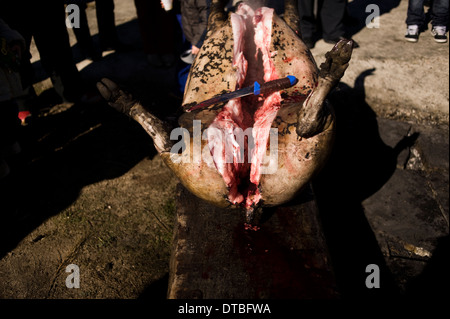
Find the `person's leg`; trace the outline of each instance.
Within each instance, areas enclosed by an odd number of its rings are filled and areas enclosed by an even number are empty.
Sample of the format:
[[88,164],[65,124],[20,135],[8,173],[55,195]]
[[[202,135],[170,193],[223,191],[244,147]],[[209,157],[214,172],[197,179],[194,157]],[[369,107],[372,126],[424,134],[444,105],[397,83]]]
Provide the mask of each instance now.
[[42,65],[50,77],[56,91],[60,95],[64,102],[75,102],[80,98],[82,91],[82,85],[79,73],[74,63],[65,21],[65,13],[63,4],[44,1],[35,6],[36,19],[39,19],[34,26],[33,31],[33,36],[41,58]]
[[11,147],[15,144],[17,144],[18,129],[19,125],[19,121],[17,117],[17,106],[13,100],[6,101],[0,102],[0,157],[4,159],[6,157],[11,154]]
[[432,33],[434,37],[436,42],[441,43],[447,43],[447,34],[446,36],[448,23],[449,5],[449,0],[434,0],[432,7],[431,21],[432,25],[432,29],[431,33]]
[[324,0],[320,12],[320,16],[322,24],[323,37],[325,41],[334,42],[338,42],[342,36],[343,37],[345,33],[344,24],[343,22],[346,10],[346,0]]
[[114,5],[114,0],[96,0],[96,11],[101,49],[104,51],[110,48],[116,49],[119,43],[117,32],[115,24]]
[[159,67],[164,65],[163,61],[161,61],[161,57],[173,55],[175,51],[174,42],[174,28],[177,22],[172,11],[167,12],[163,9],[158,1],[134,0],[138,18],[138,22],[142,40],[144,45],[144,51],[147,55],[150,65]]
[[447,0],[434,0],[432,6],[432,25],[435,26],[448,26],[449,12],[449,1]]
[[[424,0],[409,0],[407,12],[406,24],[409,25],[416,25],[420,28],[425,27],[423,26],[425,19],[424,4]],[[449,0],[445,0],[443,1],[447,1]]]
[[159,16],[155,12],[159,11],[160,4],[145,0],[134,0],[135,5],[138,19],[138,23],[144,48],[144,52],[147,54],[158,54],[158,49],[157,40],[159,36],[159,33],[162,33],[158,26],[159,20]]
[[316,18],[314,14],[314,0],[298,0],[298,6],[300,21],[300,26],[303,39],[312,39],[316,30]]
[[98,58],[94,50],[93,40],[91,36],[86,13],[86,4],[79,4],[80,12],[80,24],[79,28],[74,28],[72,29],[74,33],[77,40],[77,44],[78,44],[83,55],[90,57],[95,59]]

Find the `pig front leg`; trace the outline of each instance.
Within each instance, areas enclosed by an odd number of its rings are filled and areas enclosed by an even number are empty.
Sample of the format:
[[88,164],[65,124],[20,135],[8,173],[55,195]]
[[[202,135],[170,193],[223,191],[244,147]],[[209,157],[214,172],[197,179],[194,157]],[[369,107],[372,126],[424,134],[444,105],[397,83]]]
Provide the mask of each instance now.
[[137,121],[152,138],[156,149],[159,153],[164,152],[169,152],[173,145],[173,143],[170,139],[170,129],[169,125],[149,112],[128,93],[119,88],[113,81],[103,78],[97,85],[98,90],[108,103],[111,106],[118,111],[127,115]]
[[333,116],[326,100],[327,96],[338,83],[343,76],[348,66],[349,61],[351,57],[353,46],[353,41],[349,40],[342,40],[334,46],[332,50],[326,53],[326,61],[320,65],[319,79],[317,86],[309,95],[298,112],[297,133],[300,137],[309,138],[325,130],[331,124]]

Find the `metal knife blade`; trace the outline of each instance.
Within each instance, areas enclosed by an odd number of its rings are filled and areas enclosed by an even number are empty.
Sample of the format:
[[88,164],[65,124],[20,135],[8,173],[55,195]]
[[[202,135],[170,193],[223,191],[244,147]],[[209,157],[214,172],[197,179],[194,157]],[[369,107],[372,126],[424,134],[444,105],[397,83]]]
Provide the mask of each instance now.
[[254,85],[228,93],[223,94],[204,101],[186,110],[188,112],[204,108],[218,103],[225,102],[232,99],[247,96],[252,94],[256,95],[272,93],[276,91],[282,90],[291,87],[297,83],[297,77],[290,75],[285,78],[269,81],[260,85],[257,81]]

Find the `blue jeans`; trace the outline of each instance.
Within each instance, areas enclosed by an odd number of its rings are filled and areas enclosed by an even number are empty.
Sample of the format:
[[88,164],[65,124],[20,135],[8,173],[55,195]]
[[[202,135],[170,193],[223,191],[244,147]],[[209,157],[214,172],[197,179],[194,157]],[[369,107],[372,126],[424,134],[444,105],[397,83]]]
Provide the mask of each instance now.
[[[433,0],[431,11],[431,20],[432,26],[448,26],[449,4],[449,0]],[[408,25],[419,25],[419,27],[425,27],[424,0],[409,0],[406,23]]]

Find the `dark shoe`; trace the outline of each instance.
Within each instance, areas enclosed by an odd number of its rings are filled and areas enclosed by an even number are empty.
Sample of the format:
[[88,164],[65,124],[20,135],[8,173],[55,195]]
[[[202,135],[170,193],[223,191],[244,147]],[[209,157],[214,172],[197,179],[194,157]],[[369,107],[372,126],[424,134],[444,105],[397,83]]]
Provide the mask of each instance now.
[[332,39],[325,38],[323,39],[325,43],[331,44],[335,44],[339,42],[339,41],[343,39],[343,37],[340,37],[336,38],[330,38]]
[[408,25],[407,30],[405,36],[405,40],[409,42],[414,42],[412,43],[418,42],[419,36],[419,26],[417,25]]
[[94,62],[97,62],[101,60],[102,58],[102,54],[100,52],[96,51],[93,51],[89,53],[86,56],[86,58]]
[[358,43],[354,40],[352,39],[348,39],[344,37],[340,36],[340,37],[332,39],[324,39],[324,42],[331,44],[337,44],[339,41],[344,40],[352,40],[353,42],[353,49],[358,48],[360,47]]
[[121,42],[118,42],[116,43],[111,44],[107,45],[103,45],[101,48],[103,53],[104,52],[110,51],[123,52],[128,52],[133,50],[133,47],[130,45],[125,44]]
[[310,49],[314,48],[315,44],[315,42],[312,38],[306,37],[303,40],[303,41],[308,48]]
[[118,52],[129,52],[134,50],[134,47],[131,45],[125,44],[121,42],[120,41],[117,45],[116,43],[115,50]]

